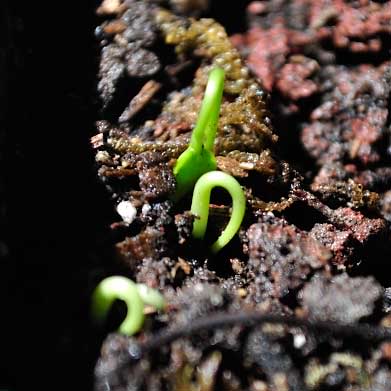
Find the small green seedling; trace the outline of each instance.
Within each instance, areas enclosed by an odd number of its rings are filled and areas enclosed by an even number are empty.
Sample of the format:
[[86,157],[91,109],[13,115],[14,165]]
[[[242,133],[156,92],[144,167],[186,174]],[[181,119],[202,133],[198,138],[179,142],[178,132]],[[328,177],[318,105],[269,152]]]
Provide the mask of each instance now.
[[137,284],[127,278],[120,276],[112,276],[101,281],[95,289],[92,296],[92,304],[91,309],[92,317],[99,323],[103,323],[111,307],[115,300],[123,300],[127,306],[127,314],[124,320],[119,327],[119,332],[126,335],[130,336],[138,332],[142,327],[144,320],[144,304],[152,306],[158,310],[163,310],[165,307],[165,298],[157,291],[150,288],[143,284]]
[[220,68],[215,68],[210,72],[204,97],[197,122],[192,134],[189,146],[179,157],[173,171],[176,178],[177,186],[175,199],[178,200],[193,189],[195,183],[202,174],[216,169],[216,161],[214,153],[214,142],[216,134],[220,108],[224,86],[224,71]]
[[206,231],[209,212],[209,205],[211,192],[214,187],[221,187],[229,192],[232,199],[232,213],[228,224],[217,240],[211,247],[211,252],[216,253],[222,249],[233,237],[239,229],[245,213],[246,199],[242,189],[238,181],[230,175],[220,171],[211,171],[201,176],[194,187],[191,209],[192,214],[196,216],[193,225],[193,237],[197,239],[203,239]]

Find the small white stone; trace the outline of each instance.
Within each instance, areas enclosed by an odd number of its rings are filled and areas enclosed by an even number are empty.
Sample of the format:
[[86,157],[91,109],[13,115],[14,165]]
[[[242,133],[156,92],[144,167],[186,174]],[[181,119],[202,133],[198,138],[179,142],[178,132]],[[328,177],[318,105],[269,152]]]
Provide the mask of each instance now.
[[239,167],[245,169],[249,170],[253,170],[254,168],[254,163],[248,162],[241,162],[239,165]]
[[108,152],[106,151],[98,151],[96,155],[95,159],[97,163],[104,163],[110,160],[110,156]]
[[147,203],[143,205],[142,210],[142,214],[144,215],[148,214],[148,213],[151,209],[151,205]]
[[303,347],[306,342],[306,338],[304,334],[298,334],[294,335],[294,345],[296,349],[301,349],[299,348]]
[[221,295],[216,294],[212,294],[214,295],[211,295],[210,300],[211,304],[215,306],[218,306],[223,303],[221,302],[223,301]]
[[122,218],[125,223],[130,224],[133,222],[137,214],[137,210],[134,206],[130,201],[121,201],[117,206],[117,212]]

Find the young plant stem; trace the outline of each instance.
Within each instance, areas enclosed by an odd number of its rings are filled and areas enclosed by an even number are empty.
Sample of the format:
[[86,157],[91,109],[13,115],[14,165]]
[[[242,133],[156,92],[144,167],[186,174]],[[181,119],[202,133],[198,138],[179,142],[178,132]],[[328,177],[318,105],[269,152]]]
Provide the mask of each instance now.
[[224,71],[220,68],[214,68],[210,73],[197,122],[192,134],[190,145],[197,153],[202,153],[202,148],[213,153],[214,146],[214,142],[216,134],[219,115],[221,102],[224,86]]
[[113,276],[107,278],[100,282],[93,292],[92,299],[91,313],[93,318],[99,323],[103,323],[109,311],[115,300],[121,300],[125,302],[127,306],[127,314],[124,320],[119,327],[118,331],[123,334],[130,336],[138,332],[142,327],[144,320],[144,304],[150,305],[159,310],[164,309],[165,305],[164,297],[158,292],[150,288],[143,284],[137,284],[127,278],[120,276]]
[[166,304],[165,300],[162,294],[161,294],[156,290],[151,288],[144,284],[137,284],[137,286],[138,292],[141,298],[144,303],[153,307],[157,310],[162,310],[165,308]]
[[243,191],[238,181],[228,174],[218,171],[211,171],[200,177],[196,184],[194,189],[191,210],[192,214],[196,216],[193,225],[193,237],[197,239],[203,239],[206,231],[209,213],[209,205],[211,192],[214,187],[221,187],[228,191],[232,199],[232,213],[228,224],[216,241],[211,247],[211,252],[216,253],[222,249],[233,237],[239,229],[245,213],[246,201]]
[[214,68],[209,75],[208,81],[197,122],[192,134],[188,148],[180,155],[173,170],[175,175],[177,184],[176,193],[174,199],[178,200],[186,194],[191,191],[199,177],[205,173],[216,169],[216,160],[214,154],[214,142],[216,134],[221,102],[224,86],[224,71],[220,68]]

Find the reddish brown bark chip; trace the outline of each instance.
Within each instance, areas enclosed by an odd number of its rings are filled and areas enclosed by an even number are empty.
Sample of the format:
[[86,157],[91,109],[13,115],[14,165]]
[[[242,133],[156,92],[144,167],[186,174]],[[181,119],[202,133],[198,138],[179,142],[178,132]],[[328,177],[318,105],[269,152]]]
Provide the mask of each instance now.
[[[316,239],[292,225],[290,225],[283,219],[272,217],[272,215],[266,215],[262,217],[260,222],[251,226],[247,232],[249,243],[249,264],[256,274],[260,274],[268,277],[265,283],[273,286],[273,295],[277,297],[281,297],[285,295],[292,289],[299,287],[313,270],[325,266],[331,255],[330,251],[320,243]],[[266,286],[265,289],[272,288]]]
[[379,161],[385,152],[384,145],[381,141],[386,137],[388,131],[387,120],[389,111],[388,104],[391,76],[391,68],[389,62],[377,67],[363,65],[349,69],[342,67],[330,67],[322,69],[323,77],[327,77],[328,90],[332,87],[330,93],[323,95],[321,105],[314,109],[310,117],[311,123],[303,127],[302,141],[308,153],[322,165],[331,161],[345,160],[358,161],[365,166]]
[[290,58],[288,63],[283,66],[277,76],[276,88],[286,97],[294,101],[308,97],[319,91],[319,87],[318,84],[310,79],[319,69],[319,65],[316,61],[301,55],[295,55]]
[[289,52],[287,31],[282,25],[277,25],[269,30],[264,30],[260,28],[255,28],[249,31],[248,42],[250,42],[250,53],[248,57],[248,64],[262,82],[263,86],[270,91],[274,83],[276,71],[284,64],[286,56]]
[[122,114],[119,118],[119,122],[127,122],[142,109],[146,106],[153,96],[158,92],[161,87],[161,84],[153,80],[150,80],[144,85],[134,98],[130,101],[129,105]]
[[102,27],[103,30],[106,35],[113,35],[118,34],[124,32],[126,28],[126,24],[122,21],[120,20],[114,20],[103,24]]
[[339,230],[348,232],[353,238],[362,244],[366,244],[369,239],[378,239],[382,237],[384,238],[387,233],[388,226],[385,220],[381,218],[371,218],[367,217],[362,213],[348,208],[341,207],[336,209],[332,209],[323,203],[315,196],[308,192],[299,189],[295,190],[295,194],[298,198],[317,210],[334,226]]
[[302,294],[302,298],[303,306],[307,311],[310,318],[320,320],[326,320],[348,324],[356,322],[361,318],[370,315],[374,308],[374,302],[381,297],[383,290],[373,277],[366,277],[350,278],[345,274],[335,277],[332,281],[320,276],[313,280],[304,287]]
[[331,224],[316,224],[313,228],[310,233],[315,239],[331,250],[333,254],[333,258],[331,259],[331,263],[340,266],[346,265],[349,259],[353,252],[354,246],[354,242],[350,233],[346,231],[342,231],[337,229]]
[[362,1],[355,3],[344,1],[333,1],[321,0],[323,1],[310,2],[310,26],[316,33],[318,38],[322,40],[329,40],[338,48],[348,50],[354,53],[376,52],[381,51],[387,36],[391,33],[391,7],[389,2],[381,3],[369,1]]
[[390,342],[386,342],[381,345],[381,349],[383,356],[386,360],[391,361],[391,344]]
[[267,7],[265,3],[261,1],[253,1],[248,5],[247,10],[250,14],[260,14],[264,13],[267,9]]
[[121,7],[121,0],[103,0],[101,4],[97,9],[96,13],[99,15],[107,15],[114,14],[120,11]]
[[333,221],[351,233],[353,237],[361,243],[365,243],[370,238],[375,236],[386,232],[386,224],[384,220],[380,218],[373,218],[373,219],[365,217],[362,213],[353,210],[349,208],[338,208],[335,212],[334,216]]
[[104,140],[103,135],[104,134],[100,133],[95,135],[90,139],[91,144],[94,149],[97,149],[103,146],[104,144]]
[[164,242],[163,237],[163,232],[160,231],[153,228],[147,227],[143,232],[133,237],[128,237],[123,241],[116,244],[116,248],[120,256],[127,265],[128,265],[132,270],[137,263],[145,258],[150,258],[157,259],[162,251],[162,246]]

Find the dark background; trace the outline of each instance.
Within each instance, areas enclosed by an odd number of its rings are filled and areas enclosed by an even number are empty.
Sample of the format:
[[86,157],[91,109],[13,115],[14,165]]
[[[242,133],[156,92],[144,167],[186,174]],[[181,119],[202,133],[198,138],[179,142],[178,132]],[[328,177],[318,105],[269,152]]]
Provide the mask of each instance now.
[[1,80],[0,179],[0,243],[1,309],[0,322],[2,326],[0,345],[0,389],[17,390],[27,389],[76,390],[89,390],[97,346],[93,341],[88,314],[88,288],[92,270],[104,262],[103,250],[109,218],[112,210],[104,188],[97,183],[89,137],[93,134],[96,109],[94,92],[97,52],[93,35],[95,21],[93,12],[95,1],[71,1],[47,4],[4,0],[0,2],[0,64]]

